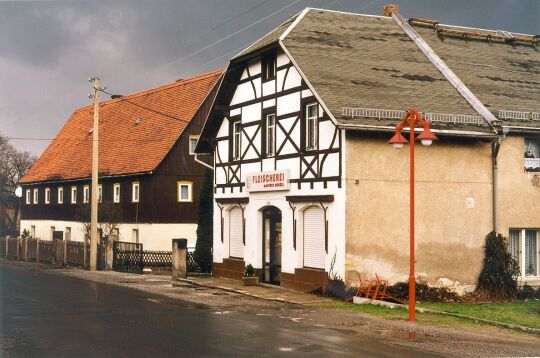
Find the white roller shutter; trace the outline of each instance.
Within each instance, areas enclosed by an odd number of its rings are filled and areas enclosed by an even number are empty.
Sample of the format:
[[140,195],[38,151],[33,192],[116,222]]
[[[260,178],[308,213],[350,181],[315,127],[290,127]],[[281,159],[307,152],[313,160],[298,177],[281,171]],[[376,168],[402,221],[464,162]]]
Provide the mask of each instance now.
[[229,217],[229,256],[236,258],[243,258],[244,254],[243,233],[243,222],[242,211],[238,206],[230,210]]
[[325,259],[326,255],[325,248],[325,222],[323,209],[319,207],[310,207],[304,211],[303,217],[304,249],[304,267],[325,269]]

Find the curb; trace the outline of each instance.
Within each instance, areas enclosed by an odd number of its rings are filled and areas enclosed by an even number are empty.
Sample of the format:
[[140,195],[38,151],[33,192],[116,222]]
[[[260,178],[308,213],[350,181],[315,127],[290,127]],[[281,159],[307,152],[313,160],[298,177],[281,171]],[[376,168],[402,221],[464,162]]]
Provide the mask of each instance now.
[[[228,292],[235,293],[255,298],[270,301],[300,305],[305,306],[304,303],[297,302],[281,298],[273,298],[265,297],[255,294],[250,293],[246,291],[234,289],[228,287],[212,285],[202,284],[198,282],[192,281],[194,280],[180,278],[176,281],[188,283],[199,287],[203,287],[223,290]],[[173,281],[172,284],[173,287],[177,287],[180,286]]]

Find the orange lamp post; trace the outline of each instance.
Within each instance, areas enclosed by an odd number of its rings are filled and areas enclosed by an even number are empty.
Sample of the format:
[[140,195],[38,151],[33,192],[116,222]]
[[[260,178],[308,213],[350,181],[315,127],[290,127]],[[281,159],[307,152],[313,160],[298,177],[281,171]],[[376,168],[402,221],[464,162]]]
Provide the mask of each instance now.
[[[396,127],[394,136],[390,139],[388,143],[393,144],[394,148],[399,149],[403,148],[404,144],[410,143],[410,257],[409,280],[409,321],[414,321],[416,304],[415,293],[415,230],[414,221],[415,205],[414,162],[415,164],[414,147],[416,138],[421,141],[422,145],[429,146],[433,143],[433,141],[438,139],[430,130],[430,122],[422,118],[419,112],[410,107],[404,116],[401,122]],[[409,129],[409,142],[400,132],[408,125]],[[415,139],[415,126],[422,126],[423,130]]]

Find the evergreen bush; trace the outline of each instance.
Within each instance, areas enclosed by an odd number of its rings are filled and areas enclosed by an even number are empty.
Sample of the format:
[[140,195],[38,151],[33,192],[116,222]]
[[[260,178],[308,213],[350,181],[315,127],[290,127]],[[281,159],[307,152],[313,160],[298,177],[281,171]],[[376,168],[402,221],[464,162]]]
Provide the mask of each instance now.
[[486,237],[483,266],[478,279],[477,292],[496,300],[500,300],[513,299],[517,297],[518,288],[517,283],[517,278],[520,272],[518,264],[509,251],[508,244],[508,240],[500,234],[491,231]]
[[199,204],[199,209],[196,245],[194,255],[194,259],[198,264],[201,269],[201,272],[211,272],[212,264],[213,229],[213,172],[209,169],[207,169],[205,175],[205,179],[202,186]]

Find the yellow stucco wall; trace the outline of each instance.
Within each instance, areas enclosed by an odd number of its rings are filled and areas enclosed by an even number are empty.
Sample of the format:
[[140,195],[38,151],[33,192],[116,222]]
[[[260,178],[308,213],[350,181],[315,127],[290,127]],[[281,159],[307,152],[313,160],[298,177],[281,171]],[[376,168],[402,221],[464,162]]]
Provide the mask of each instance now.
[[498,155],[499,177],[499,230],[503,235],[508,236],[510,228],[540,228],[540,187],[532,185],[532,176],[535,174],[540,175],[540,173],[528,173],[524,172],[524,138],[520,136],[508,136],[504,140]]
[[[460,285],[474,284],[482,265],[485,235],[492,230],[492,180],[491,143],[442,140],[429,147],[416,146],[416,273],[430,283],[435,285],[439,279]],[[376,273],[392,282],[403,281],[408,278],[409,264],[409,146],[397,150],[387,143],[388,138],[370,138],[348,133],[346,144],[347,207],[346,252],[346,279],[349,284],[357,280],[354,271],[370,276]]]

